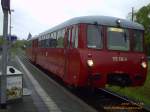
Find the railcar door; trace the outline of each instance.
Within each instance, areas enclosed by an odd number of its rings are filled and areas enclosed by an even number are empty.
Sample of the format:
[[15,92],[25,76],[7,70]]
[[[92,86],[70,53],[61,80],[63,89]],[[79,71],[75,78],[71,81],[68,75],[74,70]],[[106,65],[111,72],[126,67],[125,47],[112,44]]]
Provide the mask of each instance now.
[[32,61],[35,62],[36,62],[36,57],[37,53],[36,52],[38,45],[38,40],[36,39],[31,42],[33,42],[32,45]]
[[78,66],[79,62],[78,64],[79,58],[78,60],[79,56],[77,52],[78,40],[78,29],[77,25],[75,25],[71,27],[72,28],[67,29],[66,35],[66,39],[65,54],[65,72],[64,81],[71,85],[75,85],[77,80],[76,79],[78,73],[76,72],[80,71],[78,69],[79,64]]
[[70,79],[70,75],[69,71],[71,70],[69,70],[70,66],[69,68],[69,63],[71,59],[70,54],[70,47],[71,43],[70,45],[71,37],[72,28],[68,28],[65,35],[65,52],[64,50],[65,54],[65,71],[64,75],[63,80],[68,83],[72,83],[68,80]]

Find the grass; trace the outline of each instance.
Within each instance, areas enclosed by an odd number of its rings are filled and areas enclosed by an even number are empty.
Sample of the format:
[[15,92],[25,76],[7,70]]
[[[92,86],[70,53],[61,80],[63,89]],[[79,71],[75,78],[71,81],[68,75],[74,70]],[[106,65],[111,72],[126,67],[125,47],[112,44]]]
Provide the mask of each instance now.
[[142,102],[146,105],[150,106],[150,71],[149,73],[150,69],[150,63],[149,61],[149,66],[148,71],[147,78],[145,83],[144,86],[140,87],[134,87],[122,88],[114,86],[108,86],[107,88],[122,95],[127,96],[129,98]]

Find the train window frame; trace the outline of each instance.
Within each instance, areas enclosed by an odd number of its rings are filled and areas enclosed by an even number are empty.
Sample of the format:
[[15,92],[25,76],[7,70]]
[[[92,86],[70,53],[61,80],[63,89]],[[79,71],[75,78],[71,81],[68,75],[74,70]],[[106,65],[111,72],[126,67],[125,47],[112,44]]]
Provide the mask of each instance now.
[[[134,29],[132,31],[132,48],[133,52],[144,52],[144,32],[145,31]],[[135,45],[135,34],[134,33],[136,32],[140,32],[141,36],[140,35],[141,39],[140,42],[141,40],[141,48],[143,49],[138,50],[140,49],[134,49]],[[139,37],[138,38],[139,40]]]
[[67,30],[67,48],[70,48],[71,46],[70,42],[71,40],[71,36],[72,30],[73,29],[69,28]]
[[[98,50],[103,49],[104,45],[103,41],[103,37],[102,32],[103,32],[102,27],[101,25],[89,24],[87,24],[86,33],[87,31],[86,36],[87,34],[86,39],[87,37],[86,41],[87,39],[87,45],[86,43],[87,47],[87,48],[92,49],[100,49]],[[88,27],[91,26],[98,27],[98,32],[100,39],[100,47],[95,47],[97,46],[91,47],[93,46],[88,46]]]
[[57,35],[56,30],[55,32],[51,32],[50,34],[50,38],[48,39],[49,47],[50,48],[56,48],[57,44]]
[[74,26],[76,27],[75,40],[75,46],[73,47],[78,48],[78,42],[79,38],[78,40],[79,36],[79,33],[78,35],[79,31],[78,25]]
[[47,40],[49,40],[49,48],[56,48],[57,44],[57,32],[55,31],[50,33],[51,37]]
[[[130,29],[121,27],[107,26],[106,29],[106,35],[107,33],[106,38],[106,44],[107,50],[118,51],[127,52],[131,51],[131,43],[132,39],[131,41]],[[128,49],[124,49],[114,48],[109,48],[108,44],[109,45],[108,41],[109,42],[108,32],[108,28],[110,28],[114,29],[112,28],[116,29],[116,33],[118,28],[118,32],[121,32],[121,30],[125,31],[123,32],[128,31],[128,37],[127,35],[128,39],[127,38],[128,42]],[[115,30],[114,31],[115,33]]]
[[48,47],[52,48],[56,48],[57,44],[57,39],[51,38],[49,40],[49,44],[50,46]]
[[58,39],[57,38],[57,34],[56,30],[53,34],[54,38]]
[[[64,48],[64,38],[65,34],[64,29],[61,29],[57,31],[57,44],[56,48]],[[60,39],[61,36],[62,40],[61,40],[59,45],[58,41],[59,43],[58,39]]]
[[45,40],[45,48],[49,48],[49,39],[47,37]]
[[72,29],[72,36],[71,40],[72,48],[78,48],[78,26],[76,25],[74,25]]
[[71,42],[72,48],[74,48],[74,44],[75,36],[75,26],[72,27],[72,31],[71,34],[72,32],[71,36],[72,34]]

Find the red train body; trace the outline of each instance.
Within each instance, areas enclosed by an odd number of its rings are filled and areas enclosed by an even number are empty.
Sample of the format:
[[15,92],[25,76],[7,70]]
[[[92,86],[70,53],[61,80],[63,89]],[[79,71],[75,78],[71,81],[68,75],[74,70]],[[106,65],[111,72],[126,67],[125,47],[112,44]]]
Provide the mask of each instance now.
[[89,86],[98,88],[103,87],[107,84],[122,86],[142,86],[145,82],[147,71],[147,61],[146,56],[144,53],[144,29],[141,25],[122,19],[112,17],[96,16],[91,16],[89,17],[81,17],[72,19],[45,32],[42,33],[37,36],[29,41],[32,47],[28,47],[26,51],[27,55],[31,61],[54,73],[55,74],[68,84],[77,87],[84,87]]

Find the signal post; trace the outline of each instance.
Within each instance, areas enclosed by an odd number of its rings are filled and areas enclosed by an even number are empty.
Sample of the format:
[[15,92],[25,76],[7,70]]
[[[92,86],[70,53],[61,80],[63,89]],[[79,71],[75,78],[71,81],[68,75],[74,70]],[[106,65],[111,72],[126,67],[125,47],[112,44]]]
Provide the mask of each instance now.
[[0,95],[0,102],[1,108],[5,109],[7,107],[6,98],[6,83],[7,67],[7,44],[8,28],[8,12],[10,12],[10,0],[1,0],[1,4],[3,11],[4,16],[3,21],[3,39],[4,43],[3,43],[2,58],[2,72],[1,77],[0,81],[1,80]]

